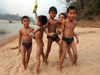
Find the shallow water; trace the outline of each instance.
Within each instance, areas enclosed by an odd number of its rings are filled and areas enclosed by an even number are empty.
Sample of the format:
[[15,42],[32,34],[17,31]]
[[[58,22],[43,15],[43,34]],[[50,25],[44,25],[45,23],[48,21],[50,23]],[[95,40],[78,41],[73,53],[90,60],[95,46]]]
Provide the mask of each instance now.
[[[0,31],[3,30],[7,32],[8,33],[2,34],[0,34],[0,41],[1,41],[11,36],[18,34],[19,30],[24,26],[20,23],[0,23]],[[32,25],[30,22],[30,26],[36,29],[37,27],[37,25]]]

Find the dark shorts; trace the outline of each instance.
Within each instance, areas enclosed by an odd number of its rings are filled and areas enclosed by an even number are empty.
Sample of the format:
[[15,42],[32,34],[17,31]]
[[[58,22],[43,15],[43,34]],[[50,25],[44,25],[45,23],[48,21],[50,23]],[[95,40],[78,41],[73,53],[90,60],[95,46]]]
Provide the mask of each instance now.
[[53,40],[53,41],[57,41],[56,40],[58,36],[56,33],[53,37],[47,35],[47,38],[49,38]]
[[74,40],[73,36],[71,39],[70,39],[63,37],[63,39],[67,44],[71,44]]
[[27,49],[31,47],[32,45],[32,43],[27,44],[23,42],[22,41],[22,45]]

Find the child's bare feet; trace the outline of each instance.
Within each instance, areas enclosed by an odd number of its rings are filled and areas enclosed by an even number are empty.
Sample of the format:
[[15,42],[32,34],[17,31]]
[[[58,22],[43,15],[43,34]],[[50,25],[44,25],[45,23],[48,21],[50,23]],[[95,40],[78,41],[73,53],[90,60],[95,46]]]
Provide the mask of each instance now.
[[38,71],[35,71],[34,74],[38,74]]
[[71,63],[72,67],[74,64],[75,63]]
[[78,64],[74,64],[77,66],[75,67],[80,67],[80,65]]
[[77,66],[75,67],[80,67],[80,65],[76,63],[73,63]]
[[61,74],[62,73],[61,70],[61,68],[58,68],[58,70]]
[[45,66],[47,66],[47,61],[45,61]]
[[24,72],[26,69],[27,68],[23,68],[22,72]]

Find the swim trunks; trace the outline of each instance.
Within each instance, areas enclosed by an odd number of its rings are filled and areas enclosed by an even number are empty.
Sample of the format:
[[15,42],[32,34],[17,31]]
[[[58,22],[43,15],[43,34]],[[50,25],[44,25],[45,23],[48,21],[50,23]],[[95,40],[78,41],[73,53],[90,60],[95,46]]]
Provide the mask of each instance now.
[[70,39],[63,37],[63,39],[67,44],[71,44],[74,40],[73,36],[71,39]]
[[27,44],[23,42],[22,41],[22,45],[27,49],[31,47],[32,45],[32,43]]
[[53,40],[54,41],[57,39],[58,35],[56,34],[52,37],[47,35],[47,38],[49,38]]

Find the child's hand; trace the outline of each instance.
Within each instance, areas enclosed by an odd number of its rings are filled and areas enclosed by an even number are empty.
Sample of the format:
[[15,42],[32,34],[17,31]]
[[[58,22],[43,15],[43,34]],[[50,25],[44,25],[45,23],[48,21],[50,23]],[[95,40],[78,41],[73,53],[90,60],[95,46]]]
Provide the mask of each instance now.
[[59,28],[56,29],[61,32],[61,29]]
[[62,45],[62,41],[61,39],[58,43],[59,47],[60,46]]
[[19,52],[21,52],[21,48],[18,48]]
[[77,37],[76,39],[76,44],[80,43],[79,42],[79,39]]
[[33,38],[34,39],[35,38],[35,34],[31,32],[29,35],[29,37]]
[[52,37],[55,36],[53,35],[57,33],[51,33],[48,35]]
[[34,13],[36,13],[35,9],[33,9]]
[[57,21],[53,24],[56,24],[57,27],[60,23],[59,22],[59,21]]

